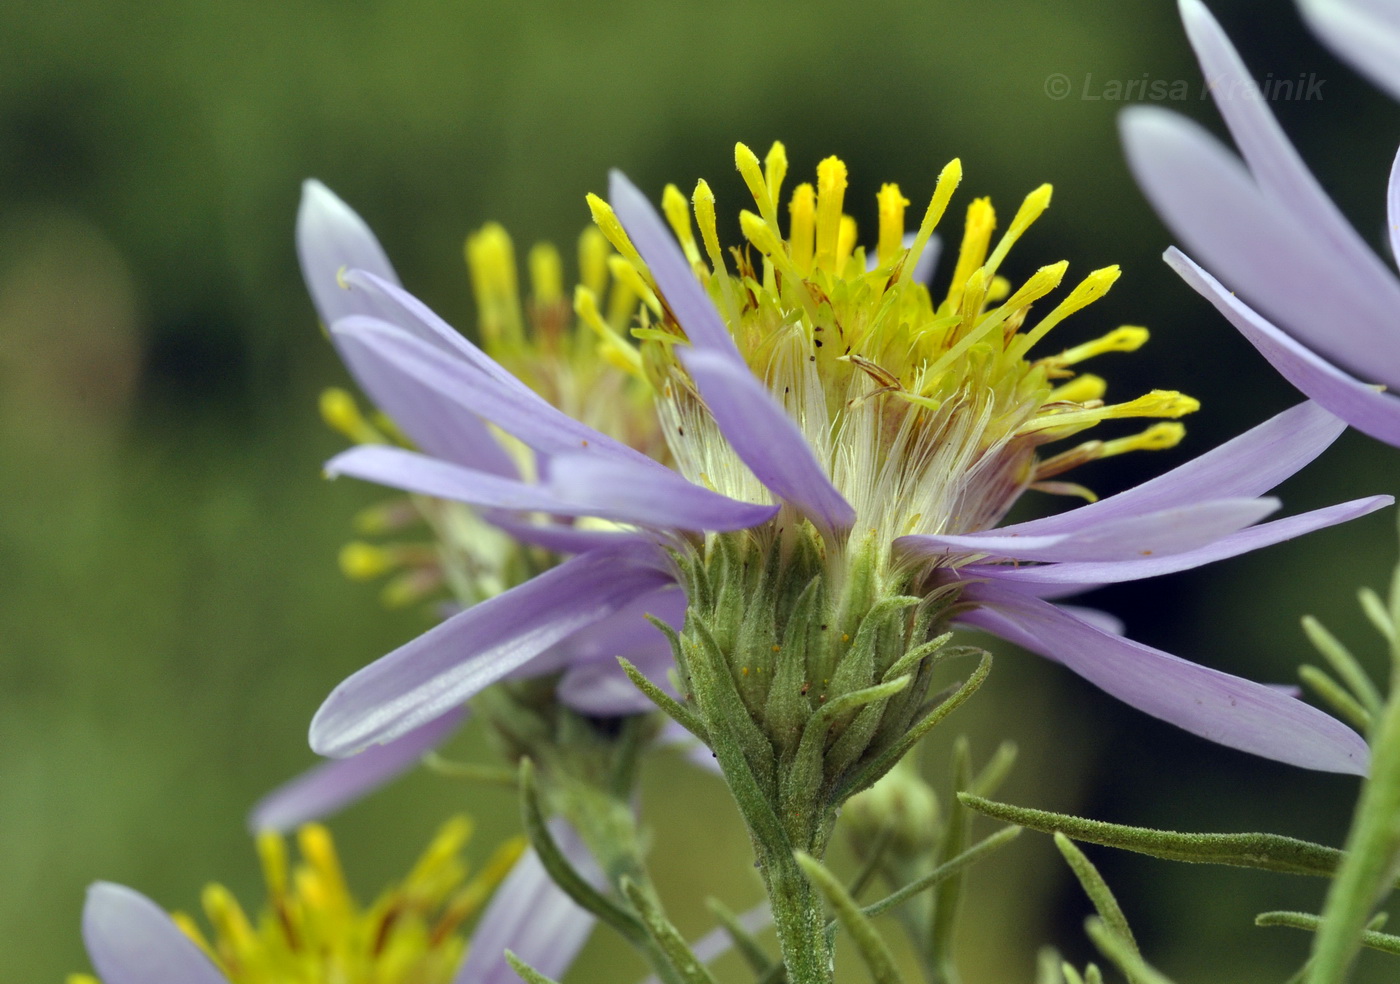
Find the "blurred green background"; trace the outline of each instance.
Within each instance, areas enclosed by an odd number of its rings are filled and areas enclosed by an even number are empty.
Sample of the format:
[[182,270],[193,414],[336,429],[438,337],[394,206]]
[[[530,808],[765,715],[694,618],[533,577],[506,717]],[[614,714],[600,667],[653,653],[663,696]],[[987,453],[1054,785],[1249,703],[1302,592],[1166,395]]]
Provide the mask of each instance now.
[[[1125,487],[1228,438],[1294,400],[1257,356],[1158,260],[1170,238],[1133,188],[1116,142],[1117,101],[1083,99],[1111,79],[1188,79],[1193,99],[1175,106],[1219,129],[1171,4],[1073,0],[1030,7],[1006,2],[538,3],[348,0],[74,3],[0,6],[0,676],[0,928],[0,979],[43,982],[86,967],[77,927],[84,886],[95,877],[131,883],[169,907],[194,907],[204,881],[222,879],[250,904],[260,896],[243,813],[260,794],[312,762],[303,737],[311,714],[338,679],[425,628],[425,611],[385,612],[373,587],[343,582],[334,563],[354,512],[383,494],[348,481],[325,483],[318,465],[342,445],[315,417],[319,389],[346,381],[302,291],[291,240],[300,180],[316,175],[362,212],[381,237],[407,284],[459,326],[473,320],[460,246],[466,231],[495,218],[523,243],[550,238],[568,249],[588,217],[583,200],[618,165],[651,194],[707,176],[731,216],[744,199],[731,147],[784,139],[797,177],[834,152],[851,165],[850,210],[870,230],[879,182],[896,179],[920,210],[943,163],[960,155],[967,174],[953,214],[975,194],[991,194],[1005,216],[1040,181],[1055,183],[1055,205],[1010,256],[1011,277],[1064,257],[1080,272],[1117,261],[1127,273],[1109,298],[1061,329],[1067,345],[1128,321],[1155,329],[1149,348],[1102,367],[1119,395],[1175,386],[1204,401],[1180,450],[1113,461],[1086,475],[1100,492]],[[1002,656],[985,692],[943,731],[967,730],[982,758],[1009,736],[1024,753],[1004,798],[1118,821],[1188,829],[1267,829],[1339,843],[1356,784],[1227,753],[1124,708],[1056,668],[995,643]],[[1296,619],[1314,611],[1372,658],[1380,651],[1355,614],[1355,587],[1384,584],[1397,552],[1389,512],[1258,555],[1098,596],[1140,640],[1262,680],[1289,681],[1308,652]],[[1256,911],[1319,906],[1324,884],[1098,853],[1149,956],[1184,983],[1281,979],[1306,953],[1303,934],[1251,927]],[[1379,244],[1383,182],[1400,129],[1400,112],[1319,47],[1286,3],[1224,1],[1212,5],[1257,75],[1325,77],[1322,101],[1275,104],[1285,126],[1365,237]],[[963,944],[968,984],[1029,980],[1035,947],[1051,942],[1083,961],[1086,906],[1045,838],[1027,835],[974,879]],[[645,780],[661,887],[687,933],[707,928],[698,897],[717,892],[738,908],[760,894],[723,787],[666,759]],[[418,774],[334,821],[355,884],[367,894],[401,871],[446,814],[466,807],[481,821],[476,857],[514,828],[509,796]],[[1282,491],[1292,510],[1397,488],[1397,453],[1351,435]],[[613,939],[595,939],[572,981],[633,979]],[[1072,80],[1068,99],[1046,97],[1052,72]],[[948,735],[929,754],[930,776],[946,758]],[[454,753],[486,754],[473,733]]]

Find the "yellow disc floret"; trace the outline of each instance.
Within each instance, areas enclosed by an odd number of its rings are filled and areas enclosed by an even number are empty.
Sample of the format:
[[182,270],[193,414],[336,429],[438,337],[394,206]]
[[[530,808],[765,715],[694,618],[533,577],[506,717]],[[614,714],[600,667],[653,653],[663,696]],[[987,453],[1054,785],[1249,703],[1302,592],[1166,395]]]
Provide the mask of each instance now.
[[[1050,330],[1106,294],[1120,274],[1116,265],[1092,271],[1039,318],[1031,312],[1060,287],[1069,266],[1063,261],[1040,267],[1018,285],[999,274],[1013,246],[1051,203],[1050,185],[1030,192],[998,238],[996,211],[985,197],[970,202],[947,289],[939,299],[914,273],[962,177],[957,159],[943,169],[916,230],[906,235],[907,199],[896,184],[884,184],[877,196],[879,226],[871,252],[857,243],[854,220],[844,212],[847,166],[835,156],[818,163],[815,184],[799,184],[788,199],[786,236],[780,224],[778,203],[788,161],[777,143],[762,162],[741,143],[735,163],[758,208],[738,215],[746,246],[725,256],[719,246],[713,193],[700,181],[692,200],[703,256],[678,192],[668,188],[662,207],[697,277],[704,284],[748,365],[795,420],[837,488],[856,509],[859,526],[890,538],[909,533],[967,532],[992,526],[1027,487],[1093,497],[1083,487],[1047,480],[1089,460],[1132,450],[1169,447],[1182,437],[1180,424],[1155,425],[1138,436],[1090,442],[1041,460],[1037,449],[1118,417],[1180,417],[1198,408],[1197,401],[1173,391],[1154,391],[1130,402],[1104,403],[1105,381],[1069,368],[1100,353],[1136,350],[1148,337],[1143,327],[1120,326],[1099,339],[1047,354],[1039,353]],[[770,496],[728,448],[673,351],[685,328],[668,315],[632,332],[659,399],[663,426],[673,458],[686,476],[737,498],[767,502]],[[600,230],[651,289],[654,284],[608,205],[593,197],[589,203]]]

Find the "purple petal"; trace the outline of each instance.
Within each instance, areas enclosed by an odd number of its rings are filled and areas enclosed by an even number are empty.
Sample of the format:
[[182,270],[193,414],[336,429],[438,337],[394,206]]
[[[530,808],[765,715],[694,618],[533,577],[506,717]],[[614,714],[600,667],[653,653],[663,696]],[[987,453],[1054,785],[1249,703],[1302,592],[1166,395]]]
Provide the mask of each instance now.
[[1313,30],[1336,54],[1385,90],[1395,99],[1400,99],[1400,7],[1391,0],[1299,0],[1302,13]]
[[386,743],[436,718],[534,658],[564,638],[611,615],[638,596],[658,588],[671,579],[662,569],[664,559],[654,547],[638,549],[597,550],[571,559],[502,594],[475,605],[349,677],[336,688],[315,715],[310,730],[311,747],[320,754],[342,758],[372,745]]
[[1244,529],[1195,550],[1170,555],[1130,558],[1121,561],[1047,564],[1037,566],[969,565],[960,569],[964,577],[984,577],[1017,584],[1048,584],[1073,585],[1082,590],[1105,584],[1138,580],[1196,568],[1220,560],[1236,556],[1363,516],[1393,503],[1393,497],[1382,495],[1350,501]]
[[[454,978],[454,984],[519,984],[519,978],[503,957],[507,949],[545,976],[558,979],[567,971],[592,930],[596,919],[571,900],[549,877],[534,850],[525,852],[496,892],[473,933],[466,958]],[[567,858],[594,888],[604,888],[605,878],[573,829],[560,818],[549,821],[550,832]]]
[[1316,349],[1354,366],[1364,366],[1384,381],[1400,381],[1400,347],[1395,344],[1394,311],[1400,310],[1400,285],[1374,254],[1362,249],[1369,259],[1363,264],[1318,232],[1313,217],[1261,191],[1239,160],[1196,123],[1157,107],[1141,106],[1124,111],[1121,118],[1122,135],[1135,178],[1162,218],[1202,262],[1235,289]]
[[1268,686],[1204,667],[1102,630],[1043,601],[1000,586],[973,583],[964,590],[963,600],[981,604],[960,619],[1062,664],[1111,695],[1148,714],[1223,745],[1304,768],[1365,775],[1370,753],[1362,737],[1335,719]]
[[1399,297],[1394,277],[1360,238],[1310,172],[1269,109],[1247,69],[1220,26],[1200,0],[1181,0],[1180,7],[1186,32],[1197,55],[1216,104],[1259,187],[1299,226],[1308,231],[1321,248],[1335,255],[1362,275],[1376,280],[1380,290]]
[[394,283],[398,281],[389,260],[373,233],[361,217],[318,180],[311,179],[304,182],[296,224],[296,245],[303,277],[323,323],[328,326],[340,318],[352,314],[367,313],[362,299],[340,283],[342,272],[352,268],[362,268]]
[[618,529],[592,529],[554,522],[534,522],[515,519],[510,515],[492,510],[484,513],[484,518],[517,540],[560,554],[574,554],[594,549],[610,547],[629,542],[650,542],[651,535]]
[[359,800],[418,765],[424,755],[436,748],[455,732],[466,716],[466,709],[458,706],[437,719],[386,744],[373,747],[348,758],[324,761],[268,794],[253,808],[248,819],[249,829],[254,833],[265,830],[288,832],[306,823],[322,819]]
[[751,527],[774,516],[778,507],[741,503],[693,484],[664,466],[636,468],[629,462],[603,462],[573,454],[553,460],[551,486],[543,487],[478,471],[406,450],[379,445],[363,445],[339,454],[325,465],[328,476],[347,475],[412,492],[489,508],[546,512],[566,516],[587,516],[667,530],[728,531]]
[[827,529],[848,529],[855,523],[855,511],[832,484],[823,467],[818,462],[800,429],[764,386],[745,365],[713,352],[690,350],[679,355],[721,431],[740,459],[769,490]]
[[416,493],[485,507],[516,510],[564,512],[569,508],[548,490],[532,484],[467,467],[419,453],[385,445],[360,445],[338,454],[324,465],[325,473],[332,478],[345,475]]
[[1393,446],[1400,446],[1400,398],[1359,381],[1338,369],[1290,337],[1239,300],[1213,277],[1173,247],[1165,255],[1166,262],[1189,284],[1214,305],[1275,368],[1288,381],[1318,404],[1364,433]]
[[382,319],[354,315],[332,325],[332,334],[346,351],[354,350],[356,365],[363,367],[375,361],[385,363],[423,388],[484,419],[489,420],[537,450],[546,454],[595,453],[663,468],[631,448],[571,418],[548,403],[478,350],[473,360],[458,357]]
[[1248,498],[1262,495],[1315,459],[1342,434],[1346,424],[1314,403],[1304,403],[1283,412],[1239,436],[1151,480],[1107,498],[1051,516],[998,528],[996,534],[1026,536],[1068,533],[1091,528],[1112,519],[1133,516],[1216,498]]
[[1064,533],[1025,536],[1000,530],[964,535],[913,535],[897,538],[895,546],[921,554],[971,551],[1008,559],[1050,561],[1117,561],[1134,560],[1153,555],[1181,553],[1201,548],[1254,523],[1280,506],[1277,498],[1232,498],[1187,504],[1140,515],[1111,518]]
[[675,240],[670,230],[647,199],[620,170],[611,170],[609,177],[609,198],[616,215],[648,268],[667,305],[694,347],[722,355],[732,361],[742,364],[742,359],[728,330]]
[[662,529],[730,531],[756,526],[772,518],[780,508],[774,505],[746,503],[694,484],[672,470],[652,464],[641,468],[631,462],[576,455],[564,455],[551,459],[549,490],[569,508],[555,511],[581,513]]
[[[618,717],[649,712],[655,709],[655,705],[627,676],[617,663],[584,665],[570,668],[559,681],[557,692],[560,702],[580,713],[596,717]],[[654,680],[659,686],[663,680]]]
[[92,965],[103,984],[228,984],[227,980],[191,939],[184,934],[164,911],[147,897],[127,887],[107,882],[96,882],[89,887],[82,917],[83,937]]
[[1389,176],[1387,195],[1387,222],[1389,229],[1389,239],[1392,259],[1400,265],[1400,150],[1398,150]]
[[678,585],[673,584],[637,597],[602,621],[574,633],[532,661],[512,676],[541,675],[584,664],[607,664],[615,667],[618,655],[635,662],[651,664],[661,660],[670,665],[671,653],[668,639],[647,617],[653,615],[679,631],[687,608],[685,595]]

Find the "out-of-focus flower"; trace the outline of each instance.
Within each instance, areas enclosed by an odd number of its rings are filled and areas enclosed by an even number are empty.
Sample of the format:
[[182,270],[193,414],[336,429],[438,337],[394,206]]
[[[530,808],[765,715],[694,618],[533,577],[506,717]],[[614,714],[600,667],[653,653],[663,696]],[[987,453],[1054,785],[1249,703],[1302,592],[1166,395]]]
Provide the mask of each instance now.
[[[1181,437],[1179,424],[1156,424],[1136,436],[1089,442],[1043,459],[1036,450],[1113,418],[1181,416],[1196,402],[1171,391],[1106,405],[1104,380],[1069,369],[1093,355],[1138,348],[1147,332],[1127,325],[1091,342],[1034,358],[1028,352],[1058,323],[1104,294],[1118,269],[1096,270],[1034,322],[1029,308],[1057,288],[1067,264],[1044,266],[1016,290],[997,273],[1012,246],[1049,203],[1048,185],[1030,194],[993,248],[994,213],[985,198],[972,203],[949,291],[937,305],[911,274],[961,175],[957,161],[946,168],[915,236],[905,240],[904,198],[893,185],[882,190],[874,262],[856,245],[854,221],[842,214],[846,167],[833,157],[793,194],[786,238],[776,215],[787,160],[777,144],[764,169],[742,144],[735,157],[760,211],[740,216],[750,248],[736,253],[731,276],[716,231],[714,197],[702,181],[693,195],[698,241],[682,194],[670,187],[662,201],[671,229],[623,176],[613,173],[610,205],[591,198],[596,222],[638,276],[643,305],[623,360],[639,366],[653,388],[674,470],[559,412],[385,276],[356,268],[342,274],[331,330],[343,355],[384,408],[416,408],[441,429],[438,448],[359,447],[333,459],[327,470],[488,509],[603,518],[641,532],[590,550],[437,628],[348,679],[327,699],[312,725],[313,746],[340,755],[399,736],[518,667],[555,641],[675,579],[690,593],[686,639],[721,650],[747,712],[781,748],[803,730],[799,717],[875,683],[892,689],[839,748],[848,766],[862,755],[860,740],[893,741],[918,709],[932,651],[926,644],[952,616],[980,625],[1067,665],[1117,697],[1214,741],[1308,767],[1356,773],[1365,770],[1366,743],[1339,722],[1281,692],[1160,653],[1042,598],[1065,590],[999,576],[1021,562],[1078,572],[1075,589],[1197,566],[1359,515],[1389,501],[1381,496],[1255,527],[1279,502],[1260,496],[1328,446],[1342,425],[1309,405],[1138,489],[1042,521],[991,530],[1025,488],[1088,493],[1057,478],[1075,464],[1127,450],[1171,446]],[[485,419],[533,449],[541,465],[531,477],[449,455],[473,441]],[[714,620],[720,607],[742,614],[774,599],[784,607],[770,615]],[[456,443],[445,440],[449,422],[468,421]],[[977,561],[977,581],[959,571]],[[916,603],[918,618],[897,615]]]
[[[1400,278],[1362,240],[1325,193],[1287,139],[1227,37],[1200,0],[1180,0],[1181,16],[1216,102],[1243,157],[1243,161],[1194,122],[1156,106],[1131,107],[1122,114],[1121,128],[1128,159],[1139,184],[1160,215],[1200,264],[1174,247],[1166,252],[1166,261],[1195,289],[1209,300],[1284,377],[1311,398],[1361,431],[1400,447],[1400,398],[1385,389],[1400,386]],[[1392,3],[1332,0],[1303,4],[1311,22],[1342,53],[1395,91],[1400,85],[1400,7]],[[1387,209],[1391,253],[1400,257],[1400,158],[1390,173]]]
[[[258,843],[268,890],[267,906],[252,919],[222,885],[209,885],[202,902],[212,932],[205,934],[190,916],[166,913],[147,897],[125,886],[100,882],[90,887],[83,915],[83,938],[101,984],[362,984],[502,984],[516,979],[502,955],[509,948],[549,975],[565,972],[595,921],[552,884],[532,851],[522,856],[519,842],[505,846],[470,880],[460,853],[471,829],[462,817],[447,823],[406,878],[363,907],[349,891],[328,831],[312,824],[298,833],[301,862],[290,870],[283,840],[273,833],[262,834]],[[554,831],[561,847],[581,864],[589,864],[571,831],[557,822]],[[494,890],[495,894],[479,921],[469,947],[463,928]],[[69,984],[94,984],[94,978],[75,974]]]
[[[528,252],[531,291],[522,298],[514,249],[503,227],[490,224],[467,238],[466,255],[486,349],[563,412],[658,456],[665,454],[654,412],[617,339],[638,303],[634,274],[613,277],[617,259],[598,229],[589,228],[579,241],[579,324],[563,291],[562,261],[554,247],[539,243]],[[349,577],[367,579],[390,575],[384,598],[391,606],[421,601],[447,588],[460,612],[561,563],[564,554],[627,542],[634,534],[599,524],[530,520],[513,511],[476,508],[429,495],[372,506],[356,519],[365,537],[401,534],[419,518],[429,524],[431,541],[418,543],[351,542],[341,553],[341,566]],[[563,636],[506,677],[561,674],[557,693],[564,704],[593,717],[649,711],[653,706],[622,676],[615,659],[621,655],[662,681],[671,655],[664,637],[643,618],[648,614],[678,627],[684,611],[684,595],[658,579],[657,588],[595,623]],[[372,373],[360,381],[387,416],[367,417],[344,390],[328,389],[321,400],[322,415],[331,427],[362,446],[389,446],[403,440],[503,475],[534,474],[542,465],[528,446],[419,394],[408,394]],[[453,734],[465,715],[461,705],[449,705],[439,717],[391,742],[344,760],[324,762],[270,793],[252,809],[250,828],[284,830],[327,816],[408,771]],[[326,323],[350,309],[336,279],[353,266],[397,282],[380,245],[359,216],[317,182],[307,182],[298,221],[297,242],[307,286]]]
[[1400,6],[1390,0],[1299,0],[1299,6],[1307,22],[1338,56],[1347,61],[1395,98],[1400,100]]

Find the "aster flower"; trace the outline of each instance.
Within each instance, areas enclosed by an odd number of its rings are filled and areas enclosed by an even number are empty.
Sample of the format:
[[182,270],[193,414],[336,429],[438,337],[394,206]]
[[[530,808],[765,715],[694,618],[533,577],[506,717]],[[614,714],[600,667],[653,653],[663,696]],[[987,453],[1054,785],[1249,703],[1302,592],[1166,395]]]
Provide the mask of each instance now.
[[[739,252],[737,276],[729,275],[715,230],[713,197],[702,181],[694,196],[698,241],[679,192],[667,189],[664,222],[624,176],[613,174],[610,206],[593,198],[594,219],[646,288],[635,360],[652,383],[674,471],[557,412],[389,279],[352,268],[341,277],[349,313],[331,322],[332,335],[359,377],[382,386],[381,405],[445,405],[453,414],[485,419],[529,446],[547,463],[530,480],[447,457],[430,449],[360,447],[335,458],[327,470],[486,508],[605,518],[653,534],[591,550],[465,614],[481,624],[463,632],[444,625],[353,676],[332,693],[312,724],[313,746],[338,755],[397,737],[520,665],[556,639],[672,579],[685,584],[690,599],[686,638],[725,650],[737,697],[779,750],[796,741],[804,716],[845,692],[880,705],[859,727],[865,740],[893,742],[923,706],[915,695],[934,654],[926,645],[951,617],[983,626],[1057,660],[1133,705],[1223,744],[1308,767],[1362,773],[1367,751],[1360,737],[1330,717],[1276,690],[1189,663],[1124,638],[1102,622],[1044,600],[1054,594],[1196,566],[1357,516],[1389,501],[1382,496],[1256,526],[1279,503],[1262,495],[1322,451],[1342,426],[1308,405],[1136,490],[1044,520],[991,530],[1026,487],[1077,493],[1058,476],[1078,463],[1132,449],[1171,446],[1181,434],[1173,422],[1039,459],[1036,449],[1113,418],[1182,415],[1195,402],[1171,391],[1105,405],[1103,380],[1068,369],[1094,354],[1138,348],[1146,331],[1128,326],[1092,342],[1033,359],[1027,352],[1057,323],[1102,295],[1117,277],[1116,267],[1094,272],[1025,332],[1030,306],[1058,286],[1066,265],[1045,266],[1015,291],[997,272],[1008,250],[1050,201],[1048,185],[1029,196],[993,249],[994,212],[984,199],[972,203],[949,294],[937,305],[910,274],[960,178],[956,161],[945,170],[912,243],[905,245],[902,195],[891,185],[882,193],[879,241],[870,264],[842,210],[845,167],[833,158],[793,194],[788,235],[780,234],[776,204],[787,163],[777,145],[765,171],[742,145],[736,158],[760,210],[740,218],[761,265]],[[716,615],[719,604],[747,608],[716,585],[725,572],[746,571],[737,595],[757,608],[781,594],[787,608],[745,645]],[[831,639],[805,641],[806,662],[794,665],[778,632],[798,604],[833,613]],[[1057,586],[1017,578],[1014,564],[1028,561],[1062,575]],[[853,739],[842,747],[847,770],[873,754]],[[682,683],[695,692],[694,668],[682,657]],[[853,638],[865,667],[840,657]],[[894,613],[921,602],[915,619]]]
[[[1362,240],[1318,184],[1270,112],[1224,32],[1199,0],[1180,0],[1181,16],[1216,102],[1243,157],[1243,162],[1196,123],[1158,107],[1133,107],[1122,113],[1121,128],[1129,163],[1146,196],[1195,259],[1173,247],[1166,252],[1167,263],[1208,300],[1297,388],[1362,432],[1400,447],[1400,397],[1386,391],[1400,384],[1400,279]],[[1343,55],[1395,92],[1400,86],[1400,14],[1394,4],[1332,1],[1303,4],[1311,24]],[[1400,257],[1400,158],[1390,172],[1387,208],[1391,253]]]
[[[313,824],[298,832],[303,862],[290,872],[283,843],[275,834],[263,834],[258,841],[269,893],[267,908],[251,920],[222,885],[211,885],[204,891],[204,907],[214,933],[208,936],[186,914],[169,915],[143,894],[118,884],[99,882],[90,887],[83,914],[83,938],[100,984],[321,984],[333,980],[353,984],[498,984],[518,980],[502,955],[508,948],[551,975],[562,975],[580,949],[595,921],[553,885],[532,851],[519,858],[519,844],[505,847],[469,882],[459,852],[471,828],[461,817],[446,825],[406,879],[365,908],[349,893],[328,832]],[[584,866],[588,859],[569,829],[556,822],[554,832],[562,848]],[[460,929],[500,881],[478,924],[469,948]],[[93,977],[74,975],[69,984],[95,984]]]
[[[654,414],[638,412],[636,390],[608,347],[594,345],[591,332],[571,331],[572,310],[563,297],[561,260],[552,246],[536,245],[528,258],[533,290],[522,305],[512,244],[502,227],[489,225],[468,238],[466,252],[487,349],[557,405],[602,430],[624,436],[629,445],[660,452]],[[405,567],[385,591],[393,604],[420,599],[435,586],[449,585],[461,611],[560,563],[561,554],[629,542],[633,533],[522,519],[518,513],[476,509],[425,495],[368,509],[358,525],[374,533],[402,526],[416,516],[430,524],[432,543],[382,546],[356,541],[341,552],[342,568],[360,580]],[[557,692],[562,704],[591,716],[610,717],[650,710],[652,706],[619,671],[615,658],[622,655],[662,681],[671,654],[664,638],[643,618],[647,614],[679,627],[684,610],[684,595],[664,584],[604,618],[563,636],[505,677],[559,674]],[[348,392],[328,389],[321,402],[323,416],[331,427],[363,446],[391,446],[400,431],[414,444],[493,473],[512,476],[539,468],[531,449],[447,404],[384,384],[373,371],[359,380],[389,417],[375,421],[363,415]],[[349,758],[323,762],[268,794],[252,810],[248,823],[252,830],[287,830],[334,813],[408,771],[456,732],[467,712],[458,704],[399,738]],[[324,321],[371,309],[336,284],[341,273],[353,267],[398,282],[380,245],[361,218],[316,181],[307,182],[298,221],[297,242],[306,284]],[[613,279],[608,270],[610,248],[595,228],[580,240],[581,295],[591,300],[588,315],[604,335],[629,318],[638,296],[626,279]]]

